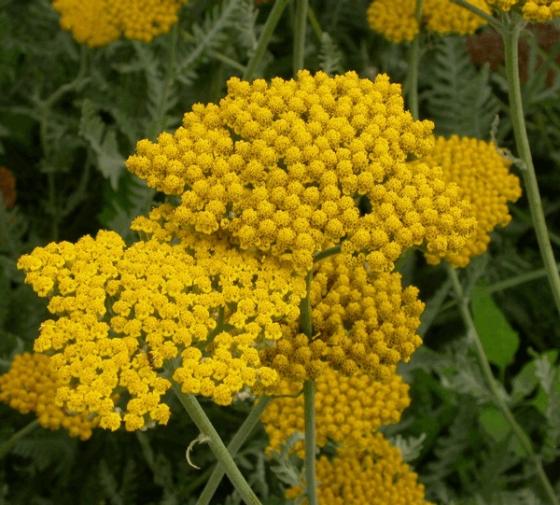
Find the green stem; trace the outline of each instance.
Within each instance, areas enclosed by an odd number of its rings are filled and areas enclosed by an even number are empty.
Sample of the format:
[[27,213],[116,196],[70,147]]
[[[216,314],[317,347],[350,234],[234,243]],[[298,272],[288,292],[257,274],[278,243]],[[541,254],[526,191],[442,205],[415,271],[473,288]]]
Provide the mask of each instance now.
[[315,12],[311,6],[309,6],[308,11],[308,19],[311,27],[318,41],[321,41],[323,33],[323,32]]
[[530,147],[525,122],[519,73],[518,50],[519,36],[523,26],[521,21],[514,19],[505,27],[502,34],[505,50],[505,58],[509,97],[510,113],[518,154],[524,165],[521,170],[532,219],[541,255],[557,310],[560,312],[560,277],[549,236]]
[[305,471],[306,493],[308,505],[318,505],[316,478],[316,436],[315,413],[315,385],[314,381],[310,379],[305,381],[304,386],[304,402],[305,424]]
[[[547,276],[545,268],[529,272],[512,277],[508,279],[502,280],[488,286],[485,290],[489,293],[493,293],[502,291],[513,288],[518,286]],[[558,268],[560,268],[560,264],[557,264]]]
[[195,396],[190,394],[184,394],[178,385],[174,385],[174,391],[183,406],[201,433],[207,437],[210,448],[220,464],[221,464],[232,483],[246,505],[261,505],[261,503],[251,488],[235,463],[232,456],[226,447]]
[[276,0],[266,21],[260,36],[254,53],[247,65],[243,74],[243,80],[250,80],[254,78],[257,70],[261,63],[277,25],[286,7],[290,0]]
[[308,4],[308,0],[296,0],[295,22],[294,33],[293,64],[293,74],[296,75],[298,71],[304,68],[305,46],[306,30],[307,26]]
[[415,120],[419,118],[418,80],[420,57],[420,45],[423,5],[423,0],[416,0],[416,8],[415,15],[419,28],[418,33],[412,43],[409,54],[408,77],[408,96],[409,108]]
[[23,438],[33,431],[38,427],[38,420],[36,419],[25,426],[21,429],[15,433],[5,442],[0,446],[0,461],[9,453],[19,440]]
[[[316,453],[315,400],[315,385],[313,379],[307,379],[304,384],[304,391],[305,447],[305,472],[306,492],[308,505],[317,505],[317,492],[315,463]],[[306,282],[307,290],[306,297],[301,301],[300,308],[300,330],[311,340],[313,335],[312,312],[310,297],[310,292],[313,275],[312,270],[307,273]]]
[[491,393],[496,406],[500,409],[502,413],[508,422],[513,432],[529,458],[535,466],[537,475],[550,501],[550,505],[560,505],[560,503],[544,470],[541,462],[534,450],[530,439],[523,429],[518,423],[506,402],[491,369],[475,325],[469,309],[469,299],[465,294],[457,274],[456,270],[448,265],[447,271],[453,287],[463,322],[467,330],[468,339],[472,342],[479,361],[484,378]]
[[491,15],[485,12],[479,8],[471,4],[465,0],[451,0],[456,4],[463,7],[471,12],[476,15],[482,18],[486,21],[493,27],[499,31],[500,31],[501,25],[498,19],[495,18]]
[[313,260],[314,258],[314,262],[318,262],[329,257],[340,253],[341,251],[341,246],[339,245],[340,246],[335,246],[320,252],[314,255]]
[[[264,397],[256,402],[249,414],[231,440],[227,447],[233,458],[248,438],[258,423],[263,412],[271,400],[270,398]],[[225,473],[222,465],[218,463],[214,468],[206,485],[198,499],[195,505],[209,505]]]

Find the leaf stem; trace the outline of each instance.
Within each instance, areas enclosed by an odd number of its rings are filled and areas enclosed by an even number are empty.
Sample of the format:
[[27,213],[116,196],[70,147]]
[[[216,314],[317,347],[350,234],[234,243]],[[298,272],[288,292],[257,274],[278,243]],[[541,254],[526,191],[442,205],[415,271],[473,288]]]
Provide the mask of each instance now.
[[457,301],[462,319],[467,331],[468,338],[472,342],[480,364],[483,375],[495,403],[502,413],[508,422],[514,434],[520,443],[527,455],[534,465],[536,470],[537,475],[550,501],[550,505],[560,505],[560,503],[536,453],[533,448],[531,440],[524,430],[519,424],[507,404],[502,391],[499,387],[491,369],[469,308],[469,299],[465,294],[456,271],[453,267],[447,265],[447,270]]
[[518,41],[524,24],[518,17],[509,20],[502,33],[505,50],[505,59],[509,98],[510,113],[518,154],[525,166],[521,169],[532,219],[541,255],[557,310],[560,312],[560,276],[548,232],[530,146],[528,138],[524,114],[519,71]]
[[209,419],[195,396],[191,394],[184,394],[176,383],[173,387],[175,393],[181,403],[202,434],[207,437],[210,448],[223,468],[244,502],[248,505],[261,505],[261,503],[234,462],[233,458]]
[[293,60],[293,74],[296,75],[298,71],[304,68],[305,48],[305,43],[307,23],[308,7],[308,0],[295,0],[296,2],[294,37]]
[[9,439],[0,446],[0,460],[2,460],[12,449],[16,445],[19,440],[23,438],[36,429],[39,426],[37,418],[31,422],[12,435]]
[[290,0],[276,0],[271,10],[261,33],[254,53],[247,65],[243,74],[243,80],[250,80],[254,78],[257,70],[261,63],[277,25],[286,7]]
[[[233,458],[236,455],[256,426],[263,412],[271,400],[271,398],[263,397],[256,402],[249,414],[231,440],[227,447]],[[209,505],[225,473],[223,466],[219,462],[214,468],[203,490],[195,505]]]
[[414,119],[419,119],[418,77],[420,58],[420,44],[422,21],[423,6],[424,0],[416,0],[416,6],[415,15],[419,28],[418,33],[413,41],[409,51],[408,74],[408,97],[409,107]]

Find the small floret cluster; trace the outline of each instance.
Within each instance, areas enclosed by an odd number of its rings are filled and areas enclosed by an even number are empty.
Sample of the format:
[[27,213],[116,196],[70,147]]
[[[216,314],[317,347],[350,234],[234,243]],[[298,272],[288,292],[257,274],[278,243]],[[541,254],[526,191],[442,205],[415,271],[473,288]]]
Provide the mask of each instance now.
[[[490,240],[490,234],[497,227],[507,226],[511,219],[507,202],[515,202],[521,195],[521,188],[519,178],[510,172],[512,162],[500,151],[495,143],[466,137],[453,136],[449,138],[440,137],[436,138],[436,147],[432,153],[421,161],[425,163],[443,168],[443,177],[450,183],[456,183],[460,189],[460,197],[470,203],[476,217],[477,225],[474,232],[461,250],[447,255],[446,259],[454,265],[462,267],[466,266],[472,258],[486,251]],[[437,262],[438,258],[427,253],[428,261]]]
[[[431,505],[424,499],[424,486],[418,482],[418,477],[404,461],[399,450],[391,445],[380,433],[370,437],[363,449],[359,450],[351,446],[339,449],[335,457],[330,458],[324,454],[317,462],[318,502],[324,505]],[[303,497],[304,491],[300,486],[289,489],[288,498],[296,499],[300,498],[303,504],[309,503]]]
[[[124,422],[126,429],[137,430],[155,423],[165,424],[169,417],[169,408],[161,399],[171,384],[165,374],[171,374],[185,393],[206,395],[221,405],[230,404],[235,394],[244,388],[259,385],[267,388],[277,381],[277,373],[260,362],[258,350],[281,337],[281,324],[292,325],[299,317],[299,302],[305,292],[305,282],[278,265],[273,259],[256,257],[239,251],[216,239],[191,236],[191,242],[175,245],[151,240],[138,242],[127,248],[117,233],[100,231],[96,238],[84,237],[76,243],[52,243],[20,258],[18,267],[27,273],[26,280],[40,296],[49,298],[48,310],[57,317],[44,322],[35,344],[35,351],[49,353],[63,383],[58,389],[57,401],[71,411],[81,411],[96,417],[103,428],[116,429]],[[165,369],[171,362],[175,371]]]
[[186,0],[53,0],[53,6],[61,17],[60,22],[63,29],[71,31],[75,39],[79,42],[94,47],[104,46],[122,37],[148,42],[158,35],[165,33],[178,21],[178,12]]
[[8,372],[0,376],[0,401],[23,414],[34,412],[37,416],[39,424],[45,428],[55,430],[62,428],[66,429],[70,435],[85,440],[89,438],[95,425],[94,421],[80,413],[74,413],[63,408],[55,401],[58,383],[58,378],[55,367],[51,359],[47,356],[35,353],[23,353],[15,357]]
[[[156,144],[144,139],[137,144],[137,153],[127,160],[128,169],[148,182],[149,186],[181,199],[170,219],[181,226],[206,234],[225,233],[243,249],[256,249],[288,262],[300,273],[312,269],[314,254],[345,241],[344,250],[351,253],[367,252],[366,258],[373,271],[392,271],[396,260],[407,247],[425,244],[432,254],[441,255],[461,247],[474,222],[461,202],[457,203],[457,188],[441,181],[439,172],[426,166],[411,172],[405,161],[428,154],[433,147],[432,122],[415,120],[405,111],[400,85],[390,83],[387,76],[381,75],[373,82],[352,72],[333,77],[321,72],[314,75],[302,70],[294,80],[273,79],[269,85],[262,79],[249,83],[233,77],[228,83],[228,95],[217,105],[196,105],[184,116],[183,126],[174,133],[161,133]],[[372,204],[372,211],[363,217],[359,208],[360,196],[367,196]]]
[[[329,368],[316,381],[315,405],[316,415],[317,447],[324,447],[328,440],[359,448],[367,446],[368,440],[381,426],[398,422],[404,409],[409,405],[408,387],[394,371],[389,377],[381,381],[375,380],[361,372],[348,377]],[[283,396],[276,399],[267,407],[262,418],[269,440],[268,451],[277,451],[293,434],[304,432],[304,400],[301,394],[302,384],[297,382],[284,380],[275,390],[275,394]],[[296,449],[303,449],[302,444],[297,444]]]
[[[399,43],[412,41],[419,34],[420,26],[416,17],[416,0],[374,0],[369,6],[367,16],[371,28],[392,42]],[[454,33],[464,35],[473,33],[486,23],[483,19],[449,0],[424,0],[422,18],[428,31],[442,35]],[[485,0],[470,0],[471,4],[489,14],[490,10]]]
[[415,332],[420,322],[419,318],[424,306],[418,298],[418,289],[412,286],[403,289],[400,273],[385,273],[370,275],[363,264],[351,262],[342,254],[319,262],[313,277],[310,293],[314,336],[311,340],[301,333],[292,336],[288,333],[273,347],[263,352],[264,360],[286,377],[297,380],[319,376],[324,372],[323,362],[349,376],[361,371],[377,379],[390,376],[393,372],[394,365],[402,361],[408,361],[414,351],[421,343],[421,339]]
[[549,21],[560,16],[560,0],[528,0],[524,1],[516,0],[487,0],[488,4],[499,10],[507,12],[517,5],[521,6],[523,17],[529,21],[538,22],[544,22]]

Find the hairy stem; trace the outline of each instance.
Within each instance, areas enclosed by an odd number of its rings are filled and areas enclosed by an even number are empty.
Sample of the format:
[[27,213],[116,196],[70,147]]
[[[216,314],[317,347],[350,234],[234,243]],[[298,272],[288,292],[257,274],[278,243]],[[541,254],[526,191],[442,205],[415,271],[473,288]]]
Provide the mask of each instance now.
[[542,259],[557,310],[560,314],[560,276],[550,240],[540,194],[525,122],[519,73],[518,54],[518,48],[519,36],[523,27],[522,20],[512,19],[502,32],[505,51],[505,58],[509,97],[510,113],[518,154],[524,165],[521,170],[532,219]]
[[419,66],[420,60],[420,45],[423,5],[423,0],[416,0],[416,8],[415,15],[419,28],[418,33],[413,41],[409,51],[408,78],[408,105],[414,119],[419,119],[418,79]]
[[293,65],[293,74],[296,75],[298,71],[304,68],[305,44],[305,40],[307,24],[308,6],[308,0],[296,0],[295,24],[294,31]]
[[[256,402],[249,414],[231,440],[227,447],[233,458],[238,452],[257,425],[262,414],[271,399],[264,396]],[[206,485],[198,499],[195,505],[209,505],[225,473],[223,466],[219,462],[214,468]]]
[[286,7],[290,0],[276,0],[266,21],[260,36],[254,53],[247,65],[243,74],[243,80],[250,80],[254,78],[257,70],[261,63],[277,25]]
[[23,438],[33,431],[38,427],[38,420],[34,420],[22,428],[11,436],[7,441],[0,445],[0,461],[9,453],[19,440]]
[[468,338],[472,343],[480,364],[483,375],[495,404],[500,410],[509,424],[515,436],[523,448],[531,462],[534,464],[537,476],[541,483],[543,488],[549,499],[551,505],[560,505],[560,502],[555,494],[554,490],[542,466],[540,459],[534,451],[531,440],[519,423],[518,423],[506,402],[491,369],[471,314],[469,308],[469,300],[464,292],[456,271],[453,267],[447,266],[448,275],[450,279],[457,301],[462,319],[467,331]]
[[261,505],[259,500],[236,465],[231,454],[226,447],[195,396],[190,394],[184,394],[178,385],[174,385],[174,391],[183,406],[202,434],[207,437],[210,448],[232,483],[246,505]]

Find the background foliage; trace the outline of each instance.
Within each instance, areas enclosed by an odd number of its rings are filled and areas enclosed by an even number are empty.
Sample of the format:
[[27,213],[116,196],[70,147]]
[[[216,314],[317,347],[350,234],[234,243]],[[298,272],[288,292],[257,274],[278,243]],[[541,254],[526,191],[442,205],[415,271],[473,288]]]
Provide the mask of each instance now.
[[[58,18],[47,0],[2,0],[0,12],[0,163],[14,174],[17,185],[16,205],[9,209],[0,203],[0,369],[7,369],[12,356],[30,348],[46,309],[43,302],[33,295],[14,266],[18,256],[50,240],[75,240],[102,227],[116,230],[132,241],[127,224],[161,197],[124,170],[123,161],[134,149],[136,140],[179,125],[182,114],[195,102],[215,101],[224,95],[227,77],[240,74],[251,55],[270,6],[247,0],[191,0],[182,12],[180,26],[148,45],[124,40],[94,51],[78,45],[58,26]],[[532,505],[542,503],[538,487],[532,487],[534,471],[486,389],[477,361],[470,348],[443,270],[425,267],[420,257],[410,256],[401,267],[407,281],[419,285],[427,305],[422,326],[426,344],[402,370],[411,387],[413,401],[400,424],[386,429],[425,481],[429,498],[440,504]],[[552,480],[560,474],[560,375],[558,344],[560,331],[524,200],[513,209],[514,223],[494,237],[490,252],[473,263],[467,271],[475,322],[496,375],[502,379],[504,397],[537,446]],[[0,504],[18,505],[83,504],[105,505],[194,503],[214,461],[206,445],[195,445],[191,457],[200,470],[186,462],[185,449],[198,433],[178,410],[167,427],[136,434],[99,432],[82,444],[60,432],[36,431],[18,442],[10,456],[0,462]],[[435,119],[438,133],[495,138],[506,148],[512,148],[512,133],[506,110],[506,90],[500,45],[486,32],[471,38],[425,36],[420,78],[421,116]],[[530,134],[554,245],[560,247],[558,188],[560,184],[560,37],[557,31],[536,29],[523,38],[524,94]],[[395,81],[404,82],[407,66],[406,47],[393,46],[369,30],[365,20],[366,0],[311,0],[317,22],[309,25],[306,67],[331,73],[352,69],[367,77],[387,71]],[[283,455],[264,465],[265,434],[260,429],[240,453],[239,463],[265,504],[284,503],[282,485],[294,479],[294,463]],[[277,30],[260,74],[290,76],[293,10],[289,7]],[[224,439],[229,439],[249,410],[244,404],[225,409],[204,404]],[[0,406],[0,442],[33,419]],[[226,480],[215,499],[217,503],[240,503]]]

